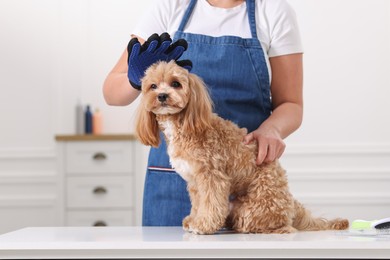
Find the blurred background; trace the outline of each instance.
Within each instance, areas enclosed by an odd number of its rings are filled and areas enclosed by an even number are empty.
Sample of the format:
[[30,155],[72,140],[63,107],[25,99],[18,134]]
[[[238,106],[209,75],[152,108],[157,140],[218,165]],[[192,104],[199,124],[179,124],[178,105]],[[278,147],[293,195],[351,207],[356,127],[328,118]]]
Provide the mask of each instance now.
[[[153,4],[153,0],[0,0],[0,233],[28,226],[89,225],[89,219],[101,214],[90,222],[95,225],[141,225],[143,183],[148,149],[132,139],[134,114],[138,101],[126,107],[111,107],[105,104],[102,93],[103,81],[125,48],[138,18]],[[296,133],[286,139],[286,152],[281,161],[287,171],[292,192],[316,214],[323,216],[343,216],[352,220],[358,218],[376,219],[390,216],[390,111],[389,107],[390,87],[390,2],[386,0],[315,0],[289,0],[297,15],[304,47],[304,91],[305,105],[303,125]],[[113,162],[97,162],[104,170],[98,173],[99,186],[93,186],[94,194],[85,195],[69,189],[76,180],[86,185],[96,179],[81,179],[95,174],[95,168],[77,170],[67,164],[77,164],[78,152],[96,146],[96,150],[120,151],[130,149],[129,158],[121,158],[128,170],[117,170]],[[103,134],[110,135],[109,140],[77,141],[70,139],[55,141],[58,135],[74,136],[76,127],[76,106],[78,102],[93,109],[99,108],[103,116]],[[111,182],[111,176],[127,178],[132,184],[120,191],[102,192],[101,186]],[[89,196],[97,204],[92,207],[71,202]],[[124,205],[113,204],[103,196],[115,194],[124,201]],[[127,135],[120,140],[111,140],[118,135]],[[76,216],[83,221],[72,221]],[[102,220],[105,216],[113,221]],[[69,173],[75,179],[68,179]]]

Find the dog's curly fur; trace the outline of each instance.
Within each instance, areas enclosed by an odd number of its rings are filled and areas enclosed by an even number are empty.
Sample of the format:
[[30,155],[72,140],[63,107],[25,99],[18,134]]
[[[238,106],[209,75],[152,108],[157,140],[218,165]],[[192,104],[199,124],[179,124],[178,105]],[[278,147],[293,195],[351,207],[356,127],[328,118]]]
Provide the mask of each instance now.
[[[225,226],[232,228],[238,232],[249,233],[290,233],[299,230],[347,229],[348,221],[344,219],[327,220],[320,218],[315,218],[290,194],[286,176],[278,161],[256,165],[257,144],[254,142],[248,145],[243,143],[243,138],[247,133],[246,129],[241,129],[232,122],[221,118],[212,112],[212,103],[206,87],[200,78],[177,65],[173,62],[160,62],[151,66],[146,72],[142,82],[142,98],[136,122],[136,132],[141,142],[155,147],[159,145],[159,129],[164,133],[172,166],[186,181],[192,205],[191,213],[183,221],[183,226],[185,230],[199,234],[212,234]],[[234,195],[235,199],[229,204],[229,195]]]

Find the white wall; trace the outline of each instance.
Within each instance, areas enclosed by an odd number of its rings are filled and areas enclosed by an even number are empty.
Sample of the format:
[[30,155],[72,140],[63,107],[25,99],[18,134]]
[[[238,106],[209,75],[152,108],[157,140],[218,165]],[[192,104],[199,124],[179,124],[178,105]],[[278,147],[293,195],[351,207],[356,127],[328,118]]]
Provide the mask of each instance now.
[[[133,113],[133,106],[122,108],[115,108],[107,106],[104,102],[101,89],[103,80],[117,60],[127,45],[131,29],[136,20],[137,15],[149,5],[140,1],[129,1],[47,0],[1,0],[1,18],[0,28],[2,33],[1,50],[1,76],[0,81],[3,92],[1,106],[2,116],[5,120],[3,131],[7,131],[0,137],[2,147],[19,147],[43,145],[42,141],[47,145],[53,145],[51,136],[55,133],[74,133],[74,108],[79,98],[85,104],[89,104],[102,109],[105,118],[104,131],[110,133],[121,132],[127,132],[131,130],[130,120]],[[33,127],[28,131],[24,128],[26,124]]]
[[[305,113],[304,122],[300,130],[286,140],[288,146],[282,164],[288,169],[292,188],[299,198],[312,205],[322,212],[339,213],[352,217],[364,217],[375,218],[379,215],[390,215],[390,193],[387,188],[390,182],[390,113],[387,100],[390,95],[390,71],[388,63],[390,59],[390,2],[386,0],[373,0],[368,2],[363,0],[289,0],[297,13],[305,50],[304,60],[305,72]],[[122,133],[132,131],[132,120],[137,103],[124,107],[108,107],[104,102],[101,89],[104,78],[115,63],[127,44],[131,30],[140,14],[145,11],[152,1],[118,0],[0,0],[0,176],[12,176],[15,172],[29,174],[31,161],[38,160],[44,162],[33,168],[33,173],[56,173],[54,134],[74,133],[74,108],[78,99],[102,110],[105,122],[103,130],[107,133]],[[363,206],[370,210],[357,210]],[[143,171],[138,174],[143,177]]]
[[305,103],[305,112],[304,123],[300,131],[289,140],[291,143],[304,144],[318,143],[323,144],[390,144],[390,111],[387,107],[390,90],[390,68],[388,64],[390,59],[390,2],[386,0],[361,1],[347,0],[338,1],[334,0],[311,1],[307,0],[290,0],[296,11],[298,18],[305,50],[305,87],[304,91]]
[[390,110],[387,105],[390,94],[390,16],[390,2],[386,0],[363,1],[345,0],[290,0],[297,14],[305,50],[304,59],[304,69],[305,79],[304,90],[305,106],[304,121],[300,130],[286,140],[287,148],[282,163],[287,169],[293,194],[311,207],[315,212],[335,216],[347,216],[351,219],[384,217],[390,215],[390,193],[388,187],[390,183]]

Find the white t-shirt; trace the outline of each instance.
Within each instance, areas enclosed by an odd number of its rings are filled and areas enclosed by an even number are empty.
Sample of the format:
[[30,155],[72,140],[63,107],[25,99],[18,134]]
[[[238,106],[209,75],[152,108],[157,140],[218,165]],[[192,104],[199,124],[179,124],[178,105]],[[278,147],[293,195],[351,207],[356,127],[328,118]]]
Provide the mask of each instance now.
[[[255,0],[256,6],[256,18],[257,36],[259,39],[266,57],[271,57],[296,53],[302,53],[303,49],[296,17],[295,13],[286,0]],[[208,35],[216,37],[225,35],[238,36],[244,38],[251,38],[251,34],[249,24],[246,4],[245,0],[242,4],[228,9],[215,7],[209,4],[208,0],[198,0],[190,18],[183,32]],[[154,33],[160,34],[167,31],[172,37],[177,30],[191,0],[155,0],[148,11],[141,17],[131,33],[145,40]],[[270,67],[267,58],[268,68]]]

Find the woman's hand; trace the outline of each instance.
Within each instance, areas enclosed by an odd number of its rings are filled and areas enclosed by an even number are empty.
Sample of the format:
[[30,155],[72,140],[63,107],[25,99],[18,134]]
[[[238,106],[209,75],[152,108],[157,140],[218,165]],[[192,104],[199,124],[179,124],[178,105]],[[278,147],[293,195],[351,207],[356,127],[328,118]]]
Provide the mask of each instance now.
[[293,132],[301,125],[303,113],[303,95],[302,91],[303,85],[303,77],[302,54],[298,53],[270,58],[270,62],[272,70],[272,82],[271,87],[273,111],[269,118],[262,123],[258,129],[245,136],[244,141],[246,143],[257,141],[259,148],[258,154],[256,162],[259,165],[264,162],[271,162],[281,157],[285,149],[285,144],[283,140]]
[[244,137],[244,143],[248,144],[254,141],[258,142],[258,155],[256,160],[256,164],[259,165],[265,162],[272,162],[281,157],[284,151],[286,146],[279,132],[276,128],[265,126],[267,125],[261,125],[258,129],[250,133]]
[[153,64],[158,61],[167,61],[167,62],[172,60],[176,61],[180,58],[183,53],[187,49],[188,45],[187,41],[183,39],[180,39],[173,43],[171,38],[169,34],[165,32],[160,35],[160,36],[156,33],[150,36],[147,41],[142,44],[139,42],[137,37],[132,38],[129,43],[127,48],[128,52],[128,76],[130,84],[137,90],[141,90],[141,80],[147,68]]
[[104,98],[109,105],[125,106],[130,104],[138,97],[140,93],[139,89],[141,84],[140,80],[142,77],[146,68],[156,61],[164,59],[167,60],[176,60],[179,65],[189,70],[191,69],[191,63],[188,61],[177,61],[177,60],[185,50],[187,45],[186,41],[180,39],[173,44],[169,35],[164,33],[161,35],[152,35],[147,42],[141,38],[133,35],[126,49],[122,54],[119,60],[107,77],[104,82],[103,89]]

